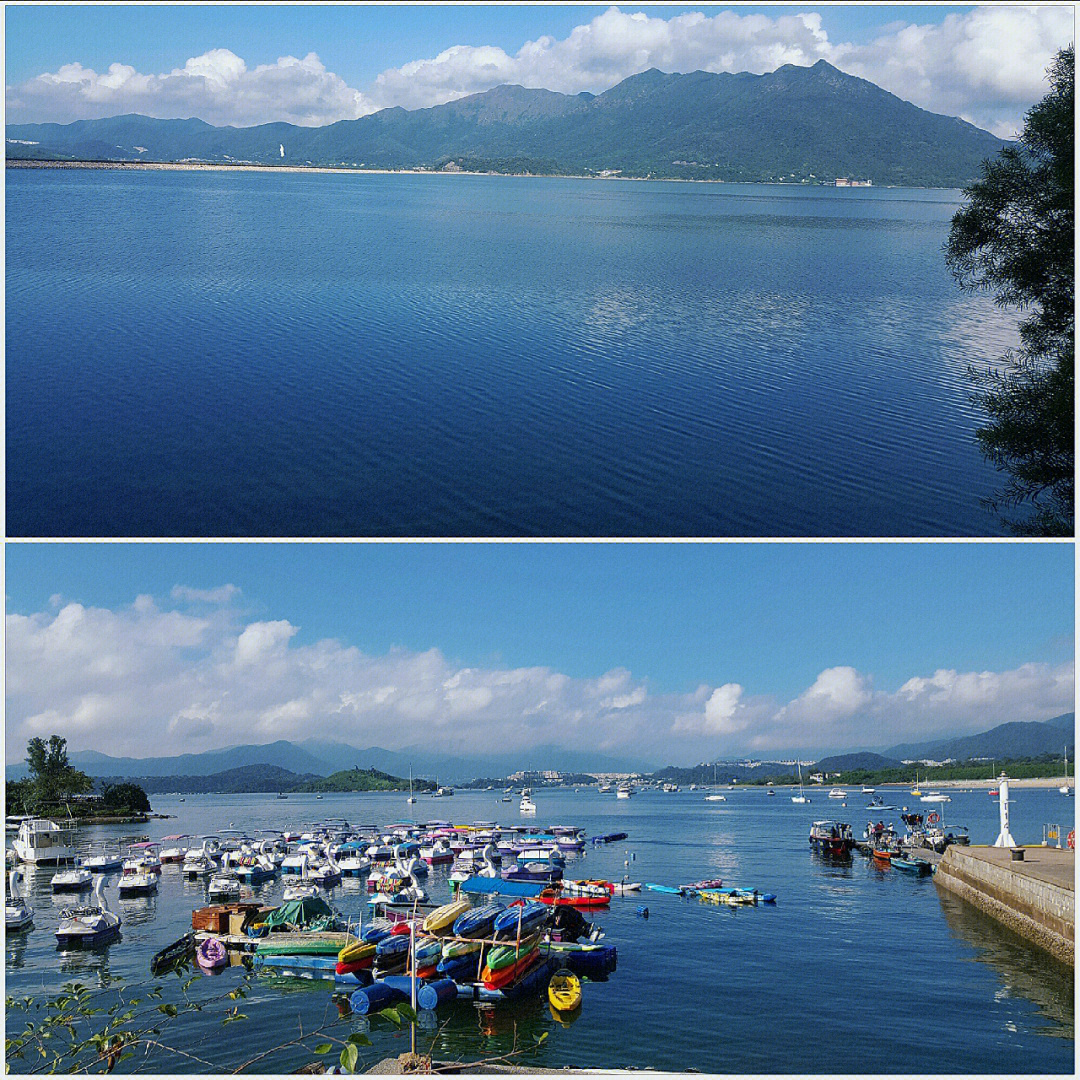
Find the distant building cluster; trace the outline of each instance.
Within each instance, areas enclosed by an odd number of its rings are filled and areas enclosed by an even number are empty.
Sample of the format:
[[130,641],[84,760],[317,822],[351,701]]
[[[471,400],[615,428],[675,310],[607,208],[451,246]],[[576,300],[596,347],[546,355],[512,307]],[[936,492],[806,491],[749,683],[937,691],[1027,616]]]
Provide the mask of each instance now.
[[872,180],[869,179],[863,180],[854,179],[846,177],[836,177],[835,184],[836,187],[872,187]]

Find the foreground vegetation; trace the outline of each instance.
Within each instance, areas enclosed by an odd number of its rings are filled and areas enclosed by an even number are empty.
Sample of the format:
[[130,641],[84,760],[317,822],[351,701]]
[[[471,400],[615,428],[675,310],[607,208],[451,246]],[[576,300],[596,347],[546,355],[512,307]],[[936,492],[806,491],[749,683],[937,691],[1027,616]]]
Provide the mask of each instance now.
[[1074,527],[1074,52],[1072,48],[1060,51],[1049,73],[1051,92],[1029,112],[1018,144],[1003,149],[995,160],[984,163],[982,178],[965,191],[966,205],[954,216],[947,251],[948,264],[962,289],[992,293],[998,306],[1020,312],[1020,348],[999,358],[978,357],[978,363],[999,364],[975,375],[978,402],[985,408],[989,422],[976,433],[984,455],[1008,478],[989,508],[1030,508],[1027,515],[1004,521],[1016,534],[1072,536]]

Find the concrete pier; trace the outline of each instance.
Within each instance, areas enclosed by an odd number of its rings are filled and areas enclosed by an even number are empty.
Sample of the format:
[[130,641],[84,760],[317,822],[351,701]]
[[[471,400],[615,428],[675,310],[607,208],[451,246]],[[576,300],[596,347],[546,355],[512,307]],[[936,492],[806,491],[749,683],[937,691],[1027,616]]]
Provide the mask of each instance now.
[[965,847],[951,844],[939,863],[934,878],[937,885],[950,891],[1007,925],[1017,933],[1045,949],[1062,961],[1074,966],[1075,912],[1075,852],[1038,846],[1024,848],[1024,861],[1013,861],[1011,848]]

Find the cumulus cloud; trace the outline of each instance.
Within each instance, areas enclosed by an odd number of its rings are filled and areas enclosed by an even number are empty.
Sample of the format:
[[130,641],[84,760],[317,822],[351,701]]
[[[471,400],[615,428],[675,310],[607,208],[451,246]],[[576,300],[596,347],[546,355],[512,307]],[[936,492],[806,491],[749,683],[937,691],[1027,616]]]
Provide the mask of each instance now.
[[226,48],[218,48],[187,60],[184,66],[163,74],[143,74],[123,63],[112,63],[104,75],[74,62],[7,89],[8,122],[44,120],[62,122],[134,112],[162,118],[183,118],[195,116],[212,124],[245,126],[278,120],[309,127],[359,117],[376,109],[360,91],[351,88],[337,75],[328,71],[314,52],[301,59],[293,56],[279,57],[275,63],[248,68],[244,60]]
[[240,595],[241,590],[236,585],[228,584],[210,589],[200,589],[178,584],[172,588],[170,596],[175,600],[188,601],[200,601],[212,604],[224,604],[229,602]]
[[339,640],[298,641],[298,628],[286,620],[248,620],[233,603],[238,591],[227,587],[204,590],[179,587],[168,602],[144,596],[126,607],[106,610],[71,602],[41,612],[7,615],[7,732],[9,760],[20,759],[27,738],[60,732],[74,747],[145,756],[227,745],[243,730],[254,743],[317,736],[397,749],[421,741],[450,753],[473,751],[479,745],[587,745],[653,759],[683,763],[708,756],[853,748],[983,729],[1006,720],[1039,720],[1072,707],[1073,666],[1029,663],[1005,672],[940,670],[913,675],[894,690],[876,689],[870,675],[841,664],[824,669],[786,703],[730,680],[684,693],[653,693],[644,677],[621,668],[578,679],[544,666],[512,668],[463,666],[435,649],[369,655]]
[[456,45],[381,73],[366,90],[353,89],[326,68],[314,53],[248,69],[244,61],[226,48],[214,49],[165,74],[147,75],[116,62],[103,75],[74,62],[8,89],[8,121],[62,121],[134,111],[165,117],[196,115],[212,123],[250,124],[279,120],[308,125],[355,118],[385,107],[427,108],[508,82],[569,93],[602,92],[628,76],[655,66],[665,71],[768,72],[783,64],[811,65],[821,58],[933,111],[962,116],[1005,137],[1017,132],[1024,112],[1045,93],[1044,72],[1055,52],[1072,39],[1072,9],[1062,6],[1001,7],[986,6],[933,23],[892,23],[869,43],[831,42],[819,14],[812,11],[776,16],[725,10],[713,16],[690,12],[666,18],[612,7],[560,38],[546,35],[525,43],[514,54],[492,45]]

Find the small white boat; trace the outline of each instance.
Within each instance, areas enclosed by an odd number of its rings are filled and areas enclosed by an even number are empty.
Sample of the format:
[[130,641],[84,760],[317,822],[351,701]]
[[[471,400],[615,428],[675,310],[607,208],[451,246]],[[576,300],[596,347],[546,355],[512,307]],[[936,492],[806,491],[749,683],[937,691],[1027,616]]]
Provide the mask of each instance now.
[[77,946],[91,946],[105,943],[118,936],[121,924],[121,918],[109,910],[104,894],[103,878],[99,877],[95,885],[95,892],[99,904],[62,910],[59,925],[55,935],[60,945],[64,947]]
[[1065,747],[1064,761],[1065,783],[1058,788],[1059,793],[1068,796],[1073,795],[1073,788],[1068,784],[1069,777],[1068,768],[1067,747]]
[[797,764],[799,788],[799,794],[791,796],[791,801],[795,804],[806,804],[811,802],[810,798],[804,793],[801,775],[801,761],[797,760]]
[[522,795],[519,807],[520,813],[535,813],[537,809],[536,805],[531,796],[530,790],[526,789]]
[[93,884],[93,873],[85,867],[77,863],[73,866],[59,871],[51,880],[51,888],[54,893],[63,892],[79,892],[91,888]]
[[862,786],[862,794],[874,794],[876,790],[874,787],[868,786]]
[[726,802],[726,796],[719,794],[711,794],[706,796],[705,797],[705,801],[722,802]]
[[34,911],[22,895],[19,888],[19,882],[22,876],[20,870],[14,869],[10,873],[8,879],[8,889],[5,905],[5,927],[7,931],[21,930],[27,927],[33,922]]
[[835,788],[829,791],[828,797],[835,799],[846,799],[848,793],[844,790],[840,788]]
[[616,789],[616,799],[630,799],[634,792],[633,786],[629,782],[625,782],[618,785]]
[[161,844],[170,845],[162,848],[159,857],[162,864],[175,863],[182,863],[187,852],[188,847],[179,842],[192,838],[186,834],[173,834],[162,838]]
[[920,801],[924,803],[940,803],[951,802],[951,797],[937,792],[931,792],[920,797]]
[[141,869],[123,874],[118,883],[118,890],[120,898],[148,895],[158,891],[159,875],[149,870]]
[[208,886],[208,897],[212,900],[234,900],[240,897],[242,890],[241,881],[232,873],[220,873],[211,877]]
[[93,874],[103,874],[113,872],[121,869],[123,860],[119,847],[115,842],[106,841],[102,843],[100,852],[88,855],[83,864]]

